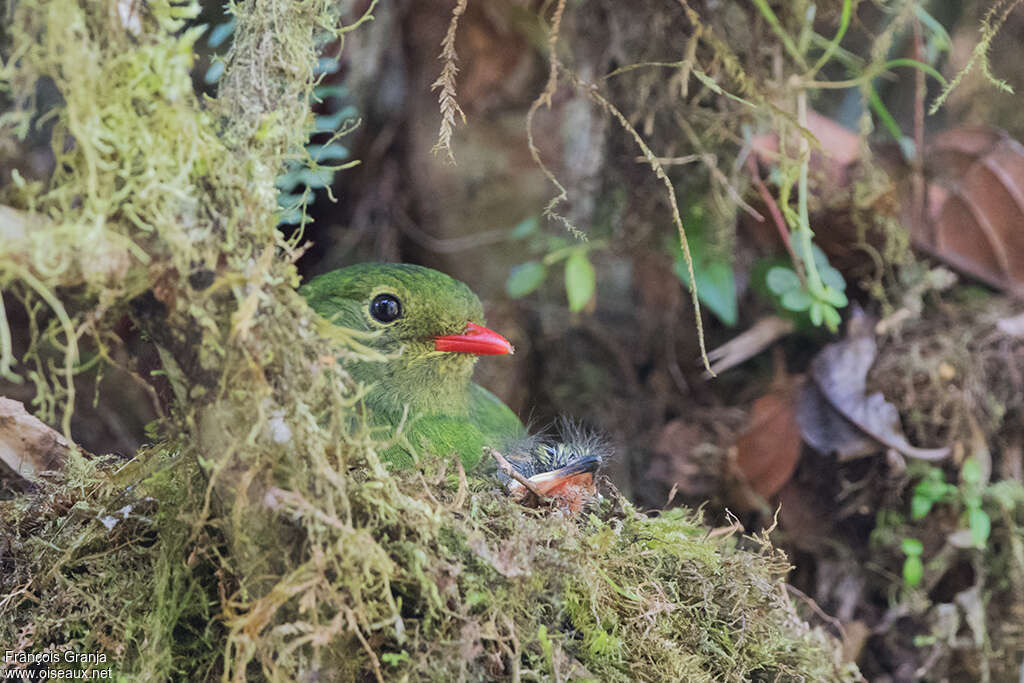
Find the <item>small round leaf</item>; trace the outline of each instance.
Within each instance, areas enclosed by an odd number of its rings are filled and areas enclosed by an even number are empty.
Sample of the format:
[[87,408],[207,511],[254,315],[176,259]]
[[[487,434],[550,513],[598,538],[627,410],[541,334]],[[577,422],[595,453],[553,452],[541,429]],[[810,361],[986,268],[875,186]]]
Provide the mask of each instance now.
[[973,543],[978,548],[983,548],[990,534],[991,528],[991,520],[988,514],[984,510],[979,507],[972,507],[969,511],[968,516],[969,526]]
[[780,266],[777,266],[770,269],[766,276],[766,284],[771,292],[781,295],[788,291],[799,288],[801,285],[799,278],[794,271],[788,268]]
[[546,268],[543,264],[532,261],[513,267],[506,283],[506,291],[511,298],[520,298],[532,292],[540,286],[546,275]]
[[928,515],[933,505],[933,499],[924,496],[916,495],[911,499],[911,519],[915,521],[921,520]]
[[920,556],[915,555],[906,557],[903,567],[903,575],[904,581],[907,586],[912,588],[919,584],[923,576],[923,564]]
[[808,293],[802,287],[789,290],[783,293],[780,302],[783,308],[796,312],[807,310],[810,306],[812,301]]
[[580,250],[572,253],[566,261],[565,272],[565,284],[570,310],[574,312],[582,310],[594,295],[596,284],[596,278],[595,271],[585,251]]
[[908,556],[920,556],[923,552],[923,545],[921,541],[915,538],[908,537],[901,540],[901,548],[904,554]]

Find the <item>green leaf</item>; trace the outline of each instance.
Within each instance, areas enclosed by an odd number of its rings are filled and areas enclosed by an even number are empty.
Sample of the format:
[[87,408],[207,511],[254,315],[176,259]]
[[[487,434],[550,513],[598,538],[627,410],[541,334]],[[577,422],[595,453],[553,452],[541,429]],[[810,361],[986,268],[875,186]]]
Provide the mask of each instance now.
[[594,269],[586,253],[580,249],[572,253],[566,261],[565,272],[565,284],[570,310],[574,312],[582,310],[594,295],[596,284],[596,277]]
[[817,244],[811,244],[811,251],[813,260],[823,284],[841,292],[846,290],[846,283],[840,272],[831,265],[826,255]]
[[218,81],[225,69],[225,62],[221,59],[215,59],[210,65],[204,76],[204,82],[207,84],[212,84]]
[[320,57],[314,69],[315,75],[332,74],[338,71],[340,67],[339,59],[335,57]]
[[791,268],[780,266],[776,266],[771,268],[767,273],[765,281],[770,291],[780,296],[784,293],[801,287],[801,283],[796,273]]
[[327,145],[320,145],[312,144],[307,146],[308,151],[313,160],[319,163],[334,161],[341,161],[348,158],[350,154],[349,150],[341,144],[335,143]]
[[532,292],[540,286],[546,277],[546,267],[540,263],[532,261],[513,267],[506,283],[506,293],[513,298],[520,298]]
[[[684,221],[690,254],[692,259],[699,301],[726,325],[735,325],[738,319],[738,309],[735,278],[731,262],[727,255],[713,248],[706,237],[711,230],[704,208],[699,204],[692,204],[686,208]],[[683,248],[673,238],[665,244],[674,258],[674,272],[687,289],[691,287],[689,273]]]
[[[819,271],[829,266],[829,262],[827,256],[821,248],[817,244],[812,242],[810,247],[811,253],[811,257],[813,258],[815,265],[819,270]],[[804,256],[804,251],[806,250],[801,249],[800,252],[802,259]]]
[[990,534],[991,528],[991,520],[988,514],[984,510],[979,507],[971,507],[968,513],[968,520],[972,541],[977,548],[983,548]]
[[[734,274],[729,264],[723,260],[708,259],[694,262],[694,267],[697,284],[699,300],[726,325],[735,325],[738,319],[738,310]],[[689,274],[685,261],[680,255],[674,265],[674,271],[684,285],[689,287]]]
[[920,556],[923,552],[923,545],[921,541],[915,538],[909,537],[901,540],[901,548],[903,553],[908,556]]
[[825,305],[821,302],[816,300],[811,302],[809,309],[809,317],[812,324],[817,327],[822,324],[824,317],[823,309]]
[[841,317],[836,308],[826,304],[823,311],[824,315],[824,321],[827,328],[833,333],[837,331],[841,321]]
[[351,119],[356,117],[357,111],[355,107],[350,105],[345,107],[341,111],[328,115],[319,115],[314,117],[314,132],[333,132],[339,129],[346,119]]
[[950,51],[952,43],[951,38],[942,24],[933,17],[922,7],[914,7],[915,14],[929,32],[931,41],[935,49],[939,51]]
[[278,194],[278,205],[282,208],[288,208],[296,206],[304,201],[308,201],[312,199],[312,191],[307,188],[302,191],[304,192],[290,193],[282,192]]
[[912,588],[919,584],[923,576],[923,564],[921,558],[916,555],[906,557],[903,566],[903,575],[904,581],[907,586]]
[[819,274],[823,283],[826,287],[838,292],[843,292],[846,288],[846,283],[840,272],[827,263],[825,266],[819,266]]
[[[956,492],[956,487],[945,482],[943,471],[939,468],[931,467],[925,477],[915,485],[913,490],[912,509],[914,505],[913,501],[919,498],[928,501],[929,506],[936,502],[949,500]],[[912,517],[919,520],[921,517]],[[926,510],[922,516],[927,515]]]
[[335,84],[327,84],[314,87],[313,93],[316,98],[321,100],[333,97],[342,97],[348,95],[348,90],[345,85]]
[[226,21],[213,27],[210,32],[207,42],[208,46],[215,49],[219,47],[225,40],[233,34],[236,26],[236,19],[232,17]]
[[401,653],[386,652],[381,654],[381,660],[389,666],[394,667],[411,662],[411,657],[404,649]]
[[279,214],[278,223],[284,225],[297,225],[301,224],[304,216],[304,213],[301,208],[291,208],[283,211]]
[[836,289],[831,286],[827,286],[822,293],[822,300],[827,303],[836,308],[840,308],[845,306],[848,304],[848,300],[845,294],[841,291]]
[[[738,319],[738,309],[734,274],[732,268],[726,261],[707,256],[693,248],[694,266],[699,300],[726,325],[735,325]],[[674,265],[674,271],[682,283],[689,288],[689,271],[680,249]]]
[[911,501],[911,519],[915,521],[921,520],[928,515],[935,501],[928,497],[920,496],[915,493]]
[[784,309],[796,312],[807,310],[811,306],[812,300],[806,290],[802,288],[786,291],[781,298],[780,303]]
[[978,460],[974,457],[969,457],[964,462],[961,471],[961,475],[964,483],[970,486],[979,486],[982,482],[982,471]]
[[276,186],[282,191],[291,192],[301,185],[314,189],[330,185],[334,176],[334,171],[330,169],[312,169],[299,167],[277,177],[275,181]]
[[732,268],[726,263],[722,261],[714,261],[701,268],[696,274],[699,299],[725,324],[729,326],[735,325],[738,319],[738,309],[734,274]]
[[539,221],[537,216],[530,216],[515,226],[511,231],[510,235],[511,239],[522,239],[535,233],[539,225]]

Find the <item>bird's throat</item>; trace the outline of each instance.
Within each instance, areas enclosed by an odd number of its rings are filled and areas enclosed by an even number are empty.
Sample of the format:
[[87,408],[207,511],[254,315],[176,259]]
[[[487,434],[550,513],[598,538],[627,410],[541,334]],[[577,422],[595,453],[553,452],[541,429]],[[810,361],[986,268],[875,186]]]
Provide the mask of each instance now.
[[397,419],[408,411],[409,418],[430,415],[467,415],[469,408],[469,392],[473,370],[477,357],[472,355],[433,352],[416,356],[401,357],[387,362],[361,362],[353,364],[352,375],[367,387],[365,402],[371,410]]

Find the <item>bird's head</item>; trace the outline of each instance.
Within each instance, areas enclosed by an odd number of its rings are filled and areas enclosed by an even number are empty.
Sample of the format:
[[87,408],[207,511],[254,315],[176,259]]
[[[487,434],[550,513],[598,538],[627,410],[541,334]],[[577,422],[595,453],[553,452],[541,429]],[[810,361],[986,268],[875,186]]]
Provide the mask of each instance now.
[[542,434],[527,437],[507,446],[507,459],[510,465],[531,484],[532,491],[527,489],[522,483],[499,472],[499,478],[513,497],[524,500],[534,491],[542,496],[553,499],[564,505],[572,512],[578,512],[585,503],[597,496],[595,475],[601,467],[612,455],[611,445],[600,436],[569,420],[564,419],[559,422],[558,437],[553,439]]
[[354,364],[353,375],[370,385],[367,401],[377,409],[400,413],[406,406],[417,414],[442,413],[456,415],[466,411],[472,371],[478,356],[513,353],[513,347],[505,338],[485,327],[482,306],[477,296],[464,284],[440,272],[428,268],[405,264],[366,263],[343,268],[316,277],[298,290],[316,312],[334,324],[356,330],[372,333],[368,345],[392,358],[384,362],[365,362]]

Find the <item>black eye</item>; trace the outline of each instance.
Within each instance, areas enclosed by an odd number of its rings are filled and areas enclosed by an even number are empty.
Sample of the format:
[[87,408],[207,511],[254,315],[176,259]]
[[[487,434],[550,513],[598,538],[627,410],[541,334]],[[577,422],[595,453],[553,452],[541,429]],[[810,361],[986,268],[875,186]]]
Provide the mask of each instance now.
[[387,324],[392,322],[402,316],[402,307],[400,302],[394,295],[388,294],[380,294],[375,297],[370,304],[369,310],[372,317],[379,322]]

